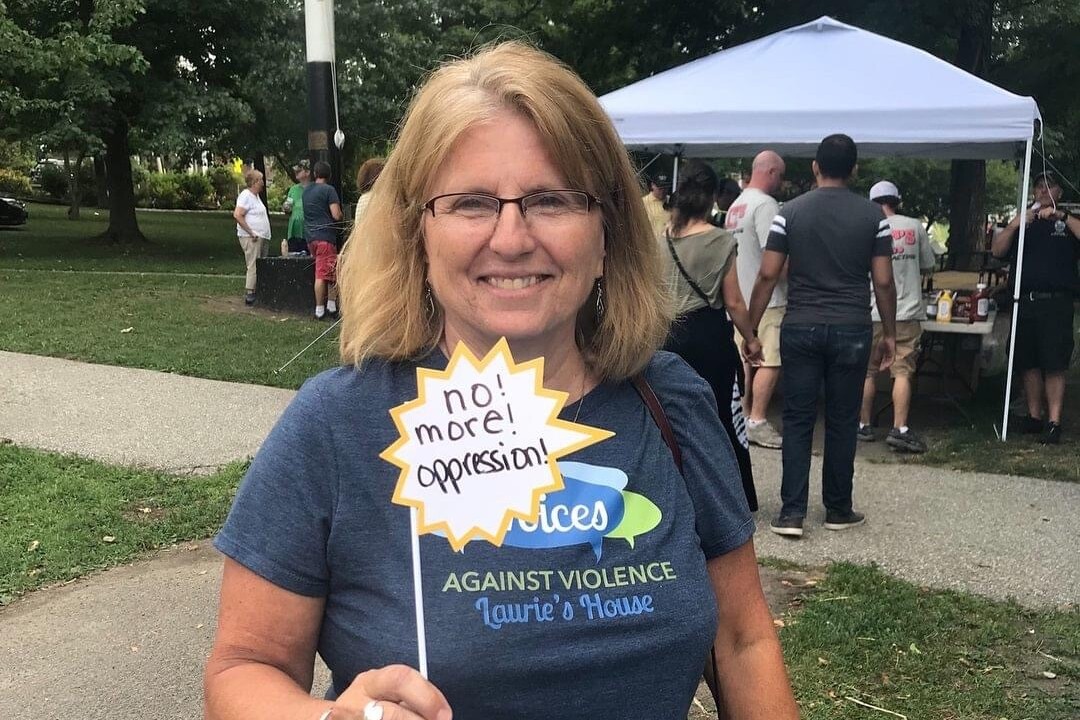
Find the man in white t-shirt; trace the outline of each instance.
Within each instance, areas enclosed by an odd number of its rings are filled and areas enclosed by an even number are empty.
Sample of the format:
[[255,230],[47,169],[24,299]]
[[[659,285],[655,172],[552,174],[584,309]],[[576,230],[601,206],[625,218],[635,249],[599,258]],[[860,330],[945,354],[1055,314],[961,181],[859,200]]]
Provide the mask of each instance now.
[[[892,394],[894,425],[885,439],[889,446],[901,452],[920,453],[927,451],[926,443],[907,425],[912,392],[912,379],[915,373],[925,309],[922,294],[922,275],[931,272],[936,262],[929,237],[920,220],[898,214],[902,197],[896,185],[888,181],[880,181],[871,188],[869,198],[881,205],[890,226],[893,245],[892,264],[897,296],[896,313],[896,356],[890,371],[893,382]],[[873,402],[876,391],[876,370],[871,363],[865,382],[858,434],[859,440],[872,441],[876,439],[870,424]],[[872,318],[874,322],[873,346],[877,345],[882,335],[882,326],[875,299],[872,293]]]
[[[771,223],[780,207],[772,195],[781,187],[786,165],[777,153],[766,149],[754,158],[750,181],[728,210],[724,228],[732,231],[738,243],[737,272],[740,288],[747,305],[759,271]],[[756,368],[744,363],[747,392],[744,398],[744,410],[748,418],[747,433],[750,442],[762,447],[778,449],[782,447],[782,437],[765,417],[780,374],[780,328],[787,302],[787,280],[781,279],[777,284],[758,329],[764,357],[763,363]],[[743,340],[736,330],[736,342],[741,349]]]

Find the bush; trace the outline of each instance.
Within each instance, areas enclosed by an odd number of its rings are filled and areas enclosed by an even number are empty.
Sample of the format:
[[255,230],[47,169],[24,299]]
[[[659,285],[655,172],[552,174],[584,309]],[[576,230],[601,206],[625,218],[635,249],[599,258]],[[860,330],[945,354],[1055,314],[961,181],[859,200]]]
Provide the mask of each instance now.
[[148,184],[151,207],[166,209],[173,209],[180,207],[180,189],[177,175],[169,173],[151,173]]
[[49,163],[40,166],[39,181],[40,186],[43,192],[50,197],[58,199],[63,199],[67,197],[68,191],[68,177],[63,168],[53,164]]
[[185,209],[197,209],[205,207],[211,202],[213,191],[213,186],[209,178],[201,174],[189,174],[183,173],[178,175],[177,181],[179,194],[180,206]]
[[271,212],[280,212],[283,204],[287,196],[288,191],[292,184],[289,180],[288,176],[283,173],[279,173],[275,181],[270,184],[267,188],[267,198],[268,210]]
[[[49,162],[37,165],[38,183],[43,193],[48,196],[60,200],[68,200],[69,186],[69,176],[63,167]],[[79,175],[80,205],[92,205],[97,202],[96,189],[96,183],[92,161],[88,159],[83,162]]]
[[210,179],[200,174],[174,173],[149,173],[145,171],[136,171],[133,167],[133,180],[135,184],[136,206],[163,209],[197,209],[212,203],[213,188]]
[[26,197],[32,195],[32,189],[30,183],[29,178],[17,171],[0,168],[0,193],[8,194]]
[[236,198],[242,185],[242,178],[229,167],[221,166],[214,166],[206,176],[211,184],[215,201],[221,207],[230,208],[234,207]]

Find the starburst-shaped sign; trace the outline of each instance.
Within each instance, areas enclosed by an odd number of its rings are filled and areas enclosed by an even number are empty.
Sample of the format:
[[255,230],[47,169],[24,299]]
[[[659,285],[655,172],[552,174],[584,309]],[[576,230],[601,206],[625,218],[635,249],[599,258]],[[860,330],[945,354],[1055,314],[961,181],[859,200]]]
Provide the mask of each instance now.
[[485,539],[498,547],[514,518],[529,522],[537,521],[541,496],[565,487],[555,460],[614,435],[609,431],[558,419],[568,394],[543,388],[543,358],[516,365],[504,338],[480,361],[462,343],[456,348],[445,372],[418,368],[418,397],[390,411],[401,437],[379,456],[401,468],[392,502],[417,509],[417,534],[441,532],[456,551],[473,539]]

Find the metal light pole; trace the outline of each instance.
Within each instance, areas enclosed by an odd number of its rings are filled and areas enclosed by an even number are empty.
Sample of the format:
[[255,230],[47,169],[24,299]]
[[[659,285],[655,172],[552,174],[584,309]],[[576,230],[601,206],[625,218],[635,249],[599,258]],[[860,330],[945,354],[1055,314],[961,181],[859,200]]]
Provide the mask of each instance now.
[[343,202],[342,187],[342,168],[340,152],[344,144],[344,136],[338,124],[335,67],[334,6],[333,0],[305,0],[306,58],[308,138],[308,149],[311,162],[326,161],[332,166],[332,176],[330,182],[336,189]]

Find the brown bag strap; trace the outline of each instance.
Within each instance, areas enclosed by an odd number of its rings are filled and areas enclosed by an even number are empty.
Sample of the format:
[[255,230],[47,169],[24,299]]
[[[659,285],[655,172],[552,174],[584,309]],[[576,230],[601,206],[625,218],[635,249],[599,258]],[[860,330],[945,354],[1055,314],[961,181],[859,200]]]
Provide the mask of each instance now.
[[[684,474],[681,450],[666,414],[658,398],[642,373],[638,373],[631,377],[631,383],[648,408],[654,422],[659,429],[663,440],[669,449],[680,474]],[[703,673],[704,679],[712,694],[717,711],[718,720],[725,720],[726,715],[722,701],[722,695],[718,679],[715,646],[710,649],[709,662]]]
[[631,382],[649,410],[653,420],[659,429],[663,440],[669,449],[680,474],[684,472],[681,451],[671,426],[661,404],[655,393],[644,377],[643,373],[638,373],[631,378]]

